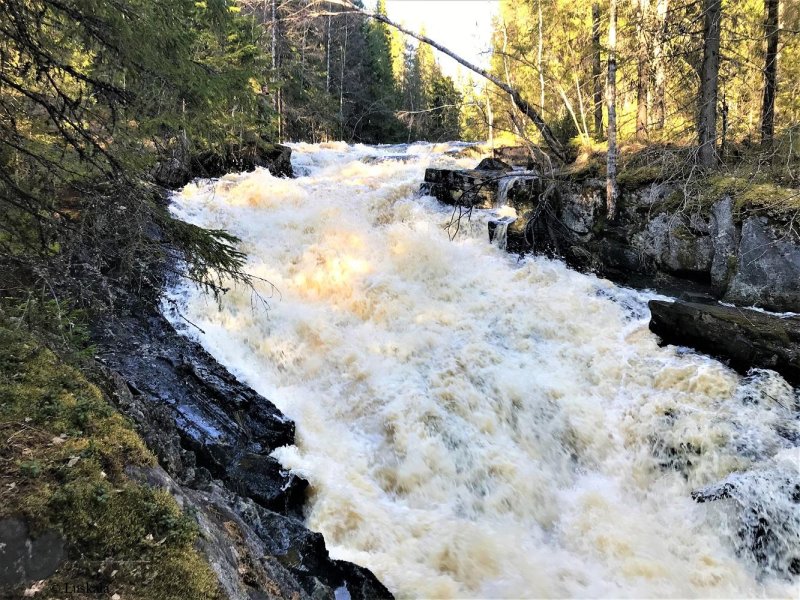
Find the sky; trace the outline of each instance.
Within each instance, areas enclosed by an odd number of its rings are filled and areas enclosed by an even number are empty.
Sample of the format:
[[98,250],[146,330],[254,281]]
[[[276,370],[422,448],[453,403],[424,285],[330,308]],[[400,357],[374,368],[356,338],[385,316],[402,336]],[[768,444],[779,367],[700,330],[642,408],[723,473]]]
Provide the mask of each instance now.
[[[496,0],[386,0],[388,17],[404,24],[414,31],[419,32],[424,26],[427,36],[471,62],[480,66],[488,66],[489,58],[488,51],[491,45],[492,19],[500,3]],[[457,78],[463,70],[454,60],[434,50],[445,74]],[[370,0],[364,0],[364,4],[371,9],[374,3]]]

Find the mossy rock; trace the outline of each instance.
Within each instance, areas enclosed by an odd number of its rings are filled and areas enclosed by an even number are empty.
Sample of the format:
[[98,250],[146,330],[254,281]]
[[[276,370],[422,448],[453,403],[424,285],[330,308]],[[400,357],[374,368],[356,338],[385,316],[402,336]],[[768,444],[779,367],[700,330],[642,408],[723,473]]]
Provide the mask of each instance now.
[[692,199],[701,211],[709,213],[712,206],[725,196],[730,196],[734,203],[734,213],[738,221],[752,215],[765,215],[780,219],[785,219],[800,211],[800,189],[788,188],[763,180],[727,175],[713,175],[694,182],[691,187],[695,192]]
[[3,491],[0,518],[22,517],[35,535],[49,529],[59,532],[67,544],[67,561],[45,582],[44,597],[57,595],[76,582],[96,589],[105,588],[125,598],[188,599],[220,597],[217,578],[196,547],[198,529],[193,516],[183,513],[169,493],[132,481],[126,474],[126,468],[153,466],[157,462],[128,422],[110,405],[106,397],[81,372],[64,361],[21,328],[0,319],[0,435],[8,441],[0,451],[0,476]]
[[661,181],[665,178],[662,169],[658,167],[646,166],[635,168],[623,168],[618,176],[618,184],[623,188],[630,191],[639,189],[649,184]]

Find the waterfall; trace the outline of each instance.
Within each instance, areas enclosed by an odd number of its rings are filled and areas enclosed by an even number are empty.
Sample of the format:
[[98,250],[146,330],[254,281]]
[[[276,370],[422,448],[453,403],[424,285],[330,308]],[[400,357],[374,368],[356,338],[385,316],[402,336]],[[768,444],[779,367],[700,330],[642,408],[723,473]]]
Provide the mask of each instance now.
[[495,203],[495,207],[498,208],[507,204],[508,194],[510,190],[519,179],[519,177],[515,175],[507,175],[499,179],[497,195]]
[[515,187],[518,182],[526,180],[538,179],[539,173],[535,171],[525,171],[519,170],[503,176],[498,180],[497,191],[497,195],[495,203],[495,208],[499,208],[508,204],[508,197],[511,190]]
[[[170,290],[198,330],[186,330],[233,373],[274,402],[297,426],[297,446],[278,449],[276,459],[311,482],[308,525],[324,534],[331,556],[367,566],[400,598],[603,597],[798,597],[798,581],[782,571],[798,553],[797,504],[781,498],[799,481],[799,396],[778,376],[768,370],[743,378],[719,362],[684,349],[662,347],[648,329],[648,294],[625,289],[543,257],[513,258],[486,241],[486,222],[498,212],[475,210],[453,241],[446,228],[454,209],[417,192],[426,167],[472,168],[475,160],[451,157],[449,145],[414,144],[402,149],[330,144],[293,144],[293,161],[303,178],[279,180],[263,170],[192,183],[173,197],[172,211],[180,218],[202,226],[227,229],[239,237],[260,294],[269,300],[269,310],[253,307],[251,291],[234,286],[218,305],[189,285]],[[410,160],[361,160],[402,151]],[[517,175],[510,176],[500,195],[505,199]],[[271,297],[269,281],[281,292]]]
[[507,234],[508,226],[516,220],[516,217],[512,216],[503,216],[496,219],[489,220],[490,242],[499,249],[504,251],[507,247]]

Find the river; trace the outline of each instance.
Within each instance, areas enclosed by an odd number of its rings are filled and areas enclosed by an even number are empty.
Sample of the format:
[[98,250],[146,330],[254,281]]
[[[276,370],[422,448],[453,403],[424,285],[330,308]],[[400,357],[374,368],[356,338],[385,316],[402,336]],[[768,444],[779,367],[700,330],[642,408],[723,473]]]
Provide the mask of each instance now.
[[[187,318],[203,330],[186,329],[221,362],[297,422],[297,446],[277,450],[279,461],[311,481],[308,526],[323,533],[332,555],[368,567],[400,598],[606,597],[799,597],[798,579],[785,576],[787,561],[800,556],[800,511],[780,491],[799,479],[797,395],[779,376],[765,370],[745,379],[715,360],[675,347],[662,348],[648,329],[647,295],[569,269],[561,262],[541,257],[516,258],[487,243],[486,214],[474,214],[451,241],[450,208],[417,193],[426,166],[473,167],[477,159],[453,158],[450,144],[376,147],[293,144],[294,179],[277,179],[264,170],[193,183],[174,196],[173,211],[184,220],[233,232],[249,256],[247,271],[267,281],[256,285],[268,308],[248,289],[232,288],[220,305],[189,286],[172,289]],[[745,504],[766,520],[783,520],[760,559],[747,543]],[[743,475],[740,498],[698,504],[691,499],[691,491],[745,471],[758,476]]]

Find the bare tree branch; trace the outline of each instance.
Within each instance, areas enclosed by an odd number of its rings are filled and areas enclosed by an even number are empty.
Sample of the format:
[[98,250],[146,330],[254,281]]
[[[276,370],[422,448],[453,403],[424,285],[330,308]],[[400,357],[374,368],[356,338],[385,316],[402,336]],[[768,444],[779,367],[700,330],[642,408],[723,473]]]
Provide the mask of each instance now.
[[521,96],[520,92],[485,70],[469,62],[428,37],[414,32],[396,23],[384,15],[372,12],[357,6],[348,0],[314,0],[318,3],[333,4],[341,6],[348,10],[340,12],[330,11],[318,14],[337,16],[350,13],[357,13],[390,26],[436,49],[450,57],[463,66],[491,82],[507,93],[519,110],[529,118],[540,132],[544,141],[555,156],[562,161],[566,161],[566,153],[561,143],[556,139],[548,125],[544,121],[538,111]]

